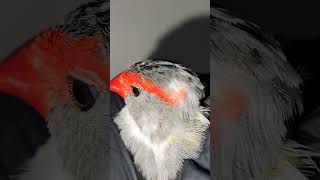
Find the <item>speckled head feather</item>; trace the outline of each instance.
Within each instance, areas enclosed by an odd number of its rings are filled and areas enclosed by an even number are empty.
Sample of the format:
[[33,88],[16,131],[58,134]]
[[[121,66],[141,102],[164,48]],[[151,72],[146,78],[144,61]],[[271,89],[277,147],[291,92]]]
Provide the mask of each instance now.
[[125,100],[126,105],[121,111],[114,121],[118,125],[123,141],[134,157],[135,164],[147,180],[170,180],[176,178],[178,173],[182,166],[184,159],[195,159],[201,151],[203,141],[205,137],[204,132],[209,127],[209,122],[206,117],[207,113],[206,109],[200,106],[200,100],[204,95],[204,88],[197,76],[188,69],[177,64],[165,61],[153,60],[147,60],[136,63],[127,71],[125,71],[110,82],[111,90],[121,94]]
[[92,37],[101,36],[105,38],[105,43],[103,44],[105,48],[104,51],[106,57],[109,57],[110,53],[110,2],[107,0],[94,0],[80,6],[74,10],[67,14],[63,24],[57,27],[63,32],[67,33],[71,36],[78,38],[85,37]]
[[106,0],[95,0],[82,5],[77,8],[69,13],[65,19],[62,25],[59,26],[61,30],[65,32],[73,35],[76,37],[86,36],[84,37],[92,36],[103,35],[110,39],[110,7],[109,9],[110,3]]

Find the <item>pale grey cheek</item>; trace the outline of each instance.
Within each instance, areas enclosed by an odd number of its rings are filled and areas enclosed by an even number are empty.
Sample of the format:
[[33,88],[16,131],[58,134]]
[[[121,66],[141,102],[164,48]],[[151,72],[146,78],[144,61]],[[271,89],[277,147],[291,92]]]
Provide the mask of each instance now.
[[63,169],[70,173],[79,180],[91,179],[95,179],[98,177],[107,177],[106,170],[109,159],[107,151],[108,147],[108,129],[106,120],[107,120],[107,110],[106,103],[108,98],[104,95],[100,95],[95,104],[89,111],[81,111],[75,107],[63,106],[64,105],[57,106],[49,115],[48,120],[48,125],[50,132],[52,141],[56,142],[56,151],[61,158],[63,163],[62,165]]

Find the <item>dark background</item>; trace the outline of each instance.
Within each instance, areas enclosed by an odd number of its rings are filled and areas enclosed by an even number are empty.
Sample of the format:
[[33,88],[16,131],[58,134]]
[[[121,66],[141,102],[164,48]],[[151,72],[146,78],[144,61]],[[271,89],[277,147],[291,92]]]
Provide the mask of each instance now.
[[0,5],[0,62],[7,56],[11,53],[18,47],[36,35],[45,30],[49,27],[57,24],[62,22],[64,16],[70,11],[87,0],[29,0],[25,1],[17,0],[1,0]]
[[287,0],[241,0],[237,1],[233,0],[215,0],[215,2],[231,11],[234,15],[250,21],[258,25],[268,32],[272,33],[281,44],[283,49],[287,56],[290,63],[294,66],[304,79],[303,93],[305,104],[305,113],[307,114],[316,109],[320,104],[320,77],[319,61],[320,59],[318,54],[320,50],[320,4],[319,6],[320,1],[314,0],[305,1]]

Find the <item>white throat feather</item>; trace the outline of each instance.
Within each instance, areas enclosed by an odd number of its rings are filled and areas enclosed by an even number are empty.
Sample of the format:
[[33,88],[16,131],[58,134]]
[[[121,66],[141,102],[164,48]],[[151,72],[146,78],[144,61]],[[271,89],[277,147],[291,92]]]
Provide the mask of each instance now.
[[182,121],[185,122],[179,126],[174,127],[170,132],[165,140],[161,141],[153,141],[143,129],[139,127],[133,117],[130,113],[127,107],[124,107],[117,117],[114,120],[119,127],[121,136],[126,146],[133,155],[135,163],[138,168],[147,180],[170,180],[176,178],[179,171],[182,168],[184,159],[193,159],[197,158],[202,149],[203,142],[205,137],[205,132],[209,125],[209,121],[204,115],[208,112],[204,108],[200,108],[196,111],[193,119],[186,120]]

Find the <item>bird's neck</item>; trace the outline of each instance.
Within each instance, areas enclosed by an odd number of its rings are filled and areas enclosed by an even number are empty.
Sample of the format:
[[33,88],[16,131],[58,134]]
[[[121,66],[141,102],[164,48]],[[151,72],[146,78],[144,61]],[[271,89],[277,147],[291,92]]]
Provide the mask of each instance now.
[[[56,143],[56,147],[58,155],[61,159],[62,163],[62,168],[72,175],[75,179],[80,180],[95,179],[99,180],[108,179],[107,168],[108,159],[107,154],[108,149],[107,146],[107,141],[106,137],[96,137],[97,135],[92,131],[99,131],[107,136],[106,130],[102,129],[86,129],[83,126],[82,132],[76,132],[79,130],[73,129],[68,129],[69,133],[63,132],[64,135],[52,137],[54,142]],[[93,134],[88,133],[90,130]]]
[[[174,179],[182,167],[184,159],[193,159],[198,157],[205,137],[205,132],[209,125],[209,121],[199,112],[199,116],[194,119],[169,119],[169,120],[178,122],[172,123],[172,127],[165,126],[161,126],[162,129],[168,129],[166,136],[166,138],[161,138],[151,139],[152,135],[156,129],[152,128],[149,123],[146,127],[137,124],[138,120],[131,115],[127,107],[124,107],[119,114],[114,120],[121,132],[121,136],[126,146],[133,155],[137,166],[141,169],[142,173],[147,180],[155,179],[160,180]],[[153,116],[148,118],[151,120],[154,116]],[[161,114],[157,115],[161,117]],[[147,130],[151,127],[151,129]]]
[[109,179],[108,165],[109,161],[108,146],[108,134],[105,104],[105,98],[99,98],[91,111],[83,113],[76,110],[64,110],[63,108],[49,113],[48,125],[52,140],[56,143],[56,149],[58,154],[62,160],[62,168],[73,175],[76,180],[86,180],[91,179],[100,180]]

